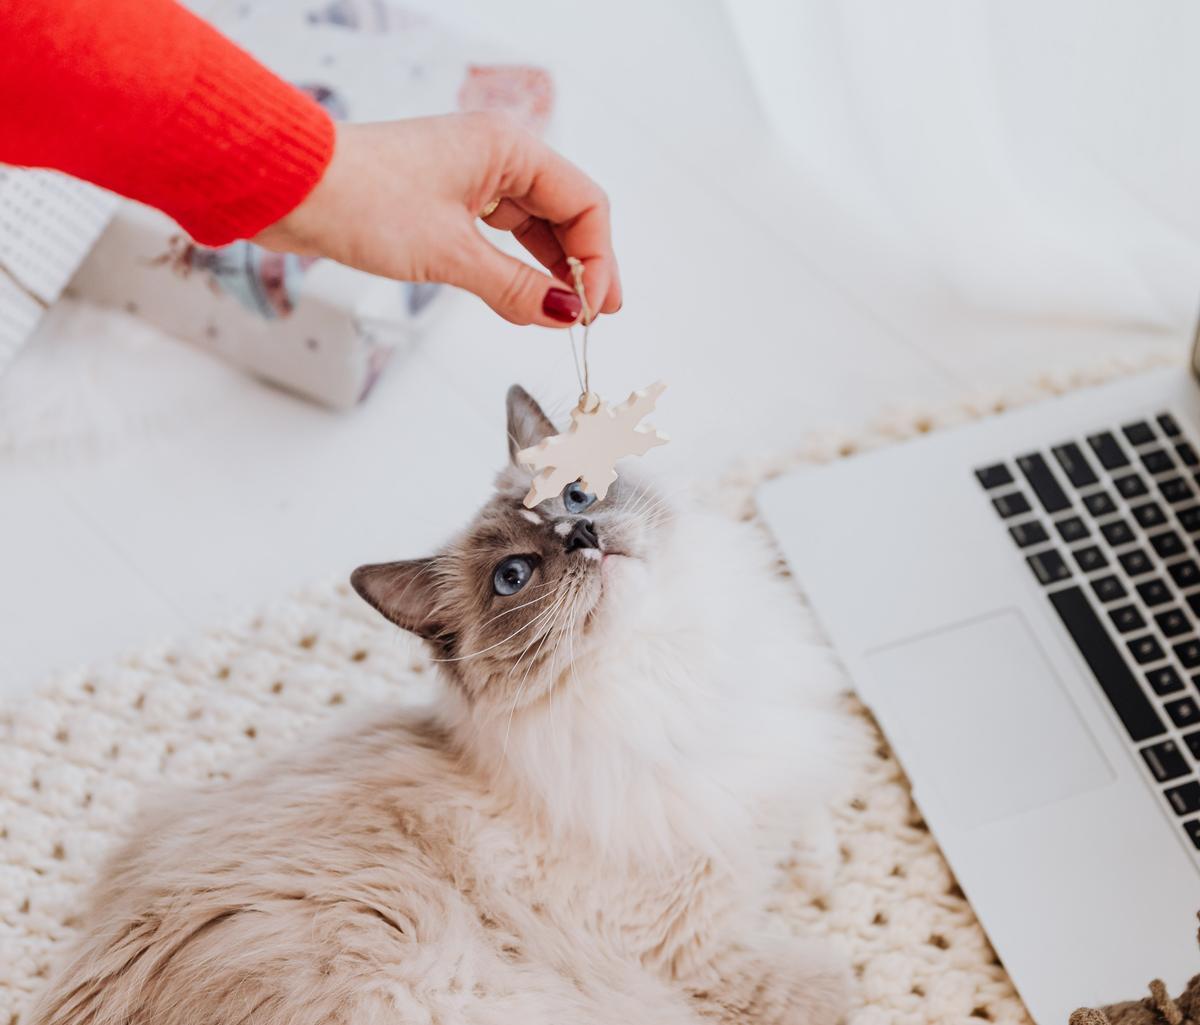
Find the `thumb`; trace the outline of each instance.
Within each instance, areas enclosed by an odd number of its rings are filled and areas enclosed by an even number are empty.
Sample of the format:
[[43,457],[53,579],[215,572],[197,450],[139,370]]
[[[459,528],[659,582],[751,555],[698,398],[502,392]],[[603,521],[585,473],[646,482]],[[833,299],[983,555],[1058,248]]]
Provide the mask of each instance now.
[[480,235],[474,232],[474,237],[465,258],[456,261],[457,266],[447,278],[448,282],[474,293],[504,319],[519,325],[536,324],[549,327],[565,327],[576,322],[582,311],[581,301],[572,289],[514,257],[501,252]]

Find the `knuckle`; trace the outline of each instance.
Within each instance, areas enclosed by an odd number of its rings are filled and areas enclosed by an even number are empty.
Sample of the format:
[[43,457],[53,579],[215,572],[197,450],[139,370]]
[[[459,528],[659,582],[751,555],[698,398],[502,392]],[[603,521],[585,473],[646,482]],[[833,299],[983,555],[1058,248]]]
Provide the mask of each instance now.
[[518,266],[511,269],[506,280],[501,285],[497,292],[496,300],[506,318],[516,323],[530,323],[530,318],[526,308],[529,297],[529,273],[525,268]]
[[515,116],[506,111],[489,110],[470,112],[462,115],[473,131],[482,138],[492,142],[499,142],[509,139],[520,132],[521,128]]
[[468,280],[476,266],[478,249],[477,240],[466,231],[455,230],[450,232],[443,245],[438,247],[436,258],[430,261],[437,266],[430,279],[440,279],[457,285]]

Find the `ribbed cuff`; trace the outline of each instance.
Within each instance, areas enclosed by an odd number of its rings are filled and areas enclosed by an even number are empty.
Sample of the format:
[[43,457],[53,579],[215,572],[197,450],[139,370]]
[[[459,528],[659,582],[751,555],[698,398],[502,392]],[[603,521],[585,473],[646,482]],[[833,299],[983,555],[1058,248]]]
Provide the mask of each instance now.
[[162,196],[144,198],[172,216],[199,243],[216,246],[251,237],[292,211],[318,183],[332,156],[335,136],[333,121],[315,100],[281,79],[208,25],[198,31],[195,71],[190,88],[177,108],[169,129],[170,153],[155,149],[152,161],[162,165],[155,169],[162,177]]
[[166,211],[200,242],[215,245],[254,235],[295,208],[320,179],[333,153],[334,127],[326,112],[312,99],[274,75],[239,47],[173,0],[38,0],[13,4],[0,20],[0,93],[0,159],[62,170]]

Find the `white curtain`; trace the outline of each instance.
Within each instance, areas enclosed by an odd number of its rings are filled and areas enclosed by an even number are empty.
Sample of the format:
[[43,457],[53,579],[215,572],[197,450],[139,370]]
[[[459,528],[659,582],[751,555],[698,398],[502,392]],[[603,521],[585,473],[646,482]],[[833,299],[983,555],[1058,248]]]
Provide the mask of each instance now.
[[902,0],[726,0],[767,115],[810,181],[835,197],[864,230],[938,279],[964,304],[993,313],[1176,328],[1188,326],[1200,306],[1200,4],[1174,0]]

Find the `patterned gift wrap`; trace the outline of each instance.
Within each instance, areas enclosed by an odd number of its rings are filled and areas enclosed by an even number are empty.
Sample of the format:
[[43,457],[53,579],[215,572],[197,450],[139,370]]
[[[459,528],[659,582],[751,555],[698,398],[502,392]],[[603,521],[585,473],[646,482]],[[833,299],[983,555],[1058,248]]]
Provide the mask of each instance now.
[[[191,243],[169,219],[127,202],[72,283],[72,292],[84,298],[133,311],[164,331],[200,346],[272,382],[334,408],[347,408],[365,399],[392,356],[418,339],[447,297],[438,284],[384,281],[319,259],[272,252],[245,241],[216,249]],[[490,45],[449,32],[426,15],[377,0],[341,0],[307,5],[277,0],[240,1],[202,12],[231,37],[314,97],[337,120],[373,121],[454,111],[505,110],[540,134],[547,130],[554,107],[553,80],[543,68],[511,63]]]

